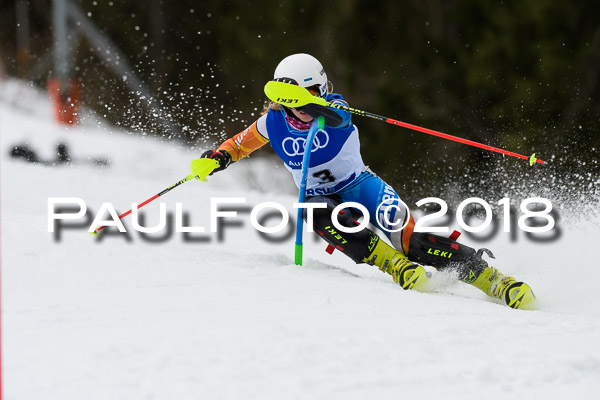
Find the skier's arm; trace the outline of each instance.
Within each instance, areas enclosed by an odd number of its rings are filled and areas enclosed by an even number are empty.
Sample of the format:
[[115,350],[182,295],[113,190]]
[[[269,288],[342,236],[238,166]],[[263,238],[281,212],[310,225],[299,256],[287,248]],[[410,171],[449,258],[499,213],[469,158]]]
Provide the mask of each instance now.
[[247,156],[254,151],[265,145],[269,140],[258,131],[258,120],[248,127],[248,128],[222,143],[216,151],[225,151],[231,155],[231,161],[235,162]]
[[[213,159],[219,162],[219,167],[213,170],[210,176],[215,172],[221,171],[225,169],[233,162],[235,162],[247,156],[251,153],[264,145],[269,141],[266,136],[266,131],[264,136],[259,132],[258,128],[259,122],[265,131],[267,129],[263,119],[259,119],[246,129],[238,134],[222,143],[217,150],[208,150],[201,155],[201,158],[208,158]],[[192,163],[192,172],[194,173],[195,164],[202,165],[201,163],[197,163],[197,160]]]

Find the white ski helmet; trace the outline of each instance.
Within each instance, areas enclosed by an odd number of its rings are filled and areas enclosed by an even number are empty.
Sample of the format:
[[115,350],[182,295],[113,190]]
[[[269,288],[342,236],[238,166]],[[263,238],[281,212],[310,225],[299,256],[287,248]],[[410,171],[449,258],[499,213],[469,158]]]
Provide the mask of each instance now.
[[327,76],[321,63],[314,57],[308,54],[302,53],[289,55],[281,61],[276,68],[274,74],[274,78],[289,78],[293,79],[302,87],[308,88],[317,85],[321,97],[325,96],[327,92]]

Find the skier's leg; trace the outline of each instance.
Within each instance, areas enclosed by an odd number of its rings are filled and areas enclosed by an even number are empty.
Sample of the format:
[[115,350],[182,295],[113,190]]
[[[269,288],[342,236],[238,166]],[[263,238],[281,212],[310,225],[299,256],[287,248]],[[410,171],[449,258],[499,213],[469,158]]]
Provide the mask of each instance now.
[[449,238],[426,233],[407,231],[404,236],[408,258],[413,261],[432,266],[440,270],[451,270],[456,272],[460,280],[476,287],[490,296],[501,299],[508,305],[514,308],[534,308],[535,297],[530,287],[526,283],[516,281],[513,277],[505,276],[495,268],[490,266],[482,257],[484,251],[493,258],[493,256],[489,250],[483,249],[476,251],[472,248]]
[[[529,286],[510,277],[506,277],[495,268],[488,266],[487,262],[482,259],[482,251],[478,252],[472,248],[441,236],[418,232],[414,232],[415,221],[408,212],[394,189],[378,177],[367,171],[354,183],[339,193],[344,201],[355,201],[365,205],[369,211],[372,223],[385,233],[395,249],[402,251],[410,261],[434,267],[441,270],[453,270],[457,272],[460,280],[469,283],[483,291],[490,296],[502,299],[510,306],[516,308],[524,308],[531,304],[535,298]],[[389,213],[385,216],[385,207],[379,207],[383,202],[389,209]],[[397,229],[405,225],[401,231]]]
[[[391,247],[374,232],[366,228],[360,231],[352,233],[340,232],[334,225],[332,221],[332,213],[334,208],[342,202],[340,196],[317,196],[309,198],[307,202],[325,203],[328,208],[318,208],[313,210],[313,227],[316,233],[332,246],[346,255],[357,263],[367,263],[378,266],[381,270],[391,275],[394,281],[399,284],[405,289],[419,289],[427,279],[425,270],[421,266],[411,263],[405,255]],[[343,226],[350,228],[358,225],[350,209],[344,209],[338,216],[338,222]]]

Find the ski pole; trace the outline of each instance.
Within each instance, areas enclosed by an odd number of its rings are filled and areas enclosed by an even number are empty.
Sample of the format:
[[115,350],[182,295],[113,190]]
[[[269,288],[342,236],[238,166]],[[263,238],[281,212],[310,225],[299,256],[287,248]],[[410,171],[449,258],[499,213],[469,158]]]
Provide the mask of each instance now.
[[357,115],[373,118],[387,123],[454,141],[472,146],[527,160],[528,160],[531,167],[536,162],[544,165],[545,162],[536,158],[534,153],[530,157],[502,149],[440,132],[411,124],[378,115],[338,104],[331,103],[322,98],[314,96],[305,88],[292,84],[276,81],[269,81],[265,86],[264,91],[268,98],[273,101],[291,107],[301,107],[310,103],[350,112]]
[[[320,116],[313,122],[306,139],[302,164],[302,175],[299,190],[299,203],[304,203],[306,196],[307,177],[314,137],[319,130],[324,129],[324,117]],[[302,265],[303,255],[303,209],[299,207],[297,215],[297,224],[295,248],[295,265]]]
[[[143,202],[137,205],[136,209],[140,209],[140,208],[162,196],[170,191],[175,188],[186,182],[195,178],[199,180],[206,181],[206,177],[215,169],[219,166],[218,161],[207,158],[203,159],[198,160],[194,160],[202,163],[201,170],[198,175],[190,174],[185,178],[170,186],[159,193],[149,198]],[[91,234],[97,236],[100,231],[106,227],[105,225],[95,229]],[[120,219],[124,218],[132,212],[133,208],[121,214],[118,218]]]

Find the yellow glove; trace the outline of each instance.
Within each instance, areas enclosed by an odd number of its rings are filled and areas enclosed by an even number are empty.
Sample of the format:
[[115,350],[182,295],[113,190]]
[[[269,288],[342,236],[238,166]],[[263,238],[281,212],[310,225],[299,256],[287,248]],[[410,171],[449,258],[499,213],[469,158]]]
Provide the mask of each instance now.
[[207,181],[206,177],[209,175],[220,166],[219,162],[216,160],[208,158],[200,158],[192,161],[191,166],[191,174],[186,178],[189,180],[195,178],[202,181],[206,182]]

